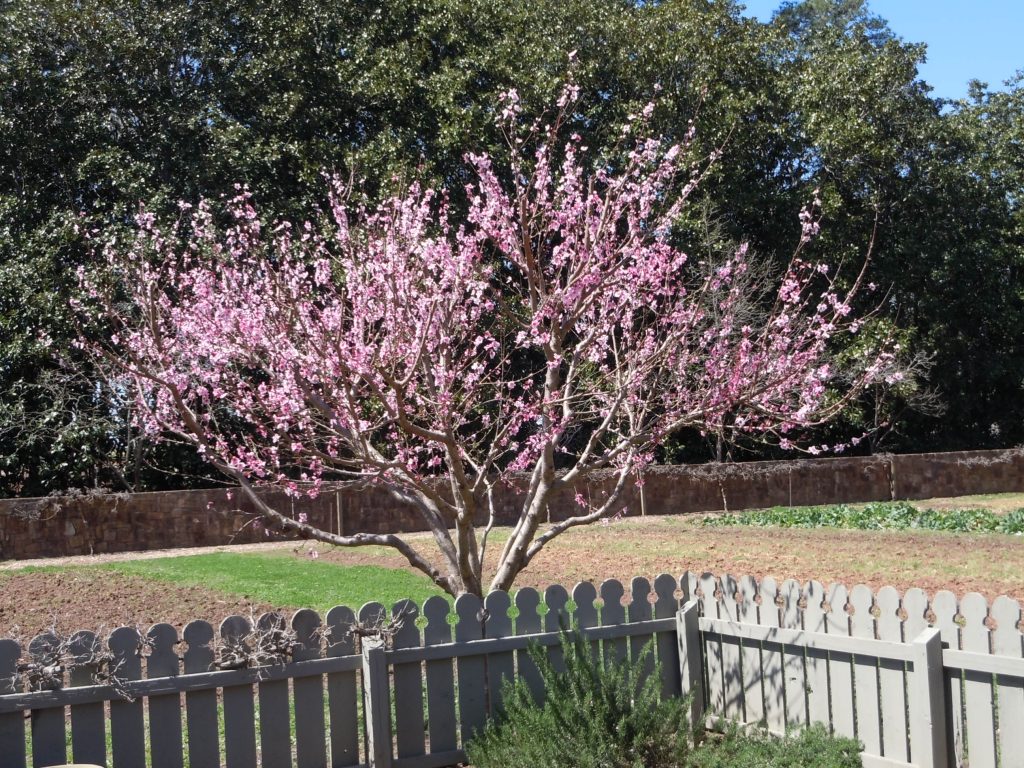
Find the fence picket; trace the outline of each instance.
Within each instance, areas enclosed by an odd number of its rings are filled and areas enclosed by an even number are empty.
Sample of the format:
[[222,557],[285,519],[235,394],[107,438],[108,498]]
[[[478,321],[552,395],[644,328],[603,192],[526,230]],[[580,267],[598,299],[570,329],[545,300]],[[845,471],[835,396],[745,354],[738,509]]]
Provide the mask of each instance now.
[[[114,768],[129,768],[145,764],[145,726],[142,700],[130,701],[120,698],[111,701],[110,708],[112,759]],[[128,681],[141,679],[141,636],[135,628],[121,627],[111,633],[107,642],[113,658],[112,665],[116,675],[122,680]]]
[[[628,619],[629,623],[644,621],[652,618],[653,607],[650,601],[651,593],[651,586],[648,580],[638,576],[632,580],[630,589],[631,595],[631,601],[628,607]],[[634,663],[639,663],[646,647],[651,646],[647,656],[643,663],[638,684],[642,685],[654,671],[656,647],[656,638],[652,635],[637,635],[629,639],[630,654]]]
[[[446,752],[456,749],[458,745],[457,734],[456,702],[452,661],[447,659],[426,661],[428,728],[431,752]],[[451,626],[448,622],[450,607],[448,601],[443,597],[436,595],[427,599],[422,608],[427,621],[424,631],[424,646],[450,643],[452,638]]]
[[[541,632],[542,618],[538,611],[540,603],[540,594],[530,586],[517,591],[515,598],[515,604],[519,613],[515,621],[515,630],[517,635],[527,635]],[[544,699],[544,691],[543,682],[538,669],[530,655],[528,648],[517,652],[517,666],[519,678],[523,679],[530,690],[536,702],[541,703]]]
[[[613,579],[603,581],[600,588],[600,596],[602,603],[600,614],[600,626],[616,626],[625,622],[626,610],[622,603],[625,592],[622,582]],[[617,638],[603,641],[603,657],[605,666],[625,662],[628,658],[628,646],[626,638]]]
[[[992,674],[966,670],[964,677],[964,692],[966,723],[966,746],[971,764],[975,766],[996,766],[996,749],[993,690],[993,678]],[[988,605],[984,597],[977,593],[969,593],[960,600],[960,613],[964,621],[961,632],[963,650],[984,654],[990,654],[990,632],[986,624],[988,616]]]
[[[760,643],[750,640],[743,640],[740,659],[742,672],[741,683],[743,691],[744,721],[748,723],[762,724],[765,716],[763,682],[762,653]],[[737,617],[739,622],[756,625],[760,623],[757,599],[758,595],[758,584],[752,576],[742,576],[737,583]]]
[[[423,702],[423,675],[420,661],[393,665],[394,699],[397,757],[402,758],[425,754]],[[420,632],[416,622],[420,610],[414,601],[403,600],[393,605],[392,614],[394,620],[401,623],[393,638],[393,648],[412,648],[422,646]]]
[[924,591],[918,588],[913,588],[906,591],[902,599],[903,609],[906,615],[904,622],[903,635],[905,642],[911,642],[921,634],[930,624],[928,617],[929,613],[929,603],[927,595]]
[[[11,768],[26,768],[26,744],[24,724],[25,718],[21,711],[0,714],[0,754],[4,755]],[[18,671],[18,662],[21,656],[21,646],[13,639],[0,639],[0,695],[19,693],[22,689]]]
[[[852,738],[856,735],[855,706],[853,687],[852,654],[830,651],[828,668],[832,723],[832,731],[841,736]],[[828,587],[826,600],[830,609],[826,613],[826,629],[828,634],[843,636],[850,636],[849,616],[847,609],[849,597],[847,589],[842,584],[833,584]]]
[[[288,766],[292,765],[291,710],[288,679],[280,680],[262,680],[257,685],[257,694],[259,706],[260,740],[260,759],[262,765],[279,765]],[[284,639],[287,629],[287,622],[284,616],[276,612],[269,612],[261,615],[256,622],[257,631],[267,639],[268,643]]]
[[[188,739],[188,754],[190,768],[220,768],[217,699],[216,690],[188,691],[185,695]],[[186,625],[182,634],[187,646],[184,656],[184,674],[205,673],[211,669],[214,661],[213,641],[214,633],[212,625],[204,621],[193,621]]]
[[[708,713],[718,716],[724,715],[725,709],[724,675],[722,655],[722,636],[714,633],[704,633],[704,646],[706,658],[706,678],[704,688]],[[703,573],[698,583],[700,610],[702,616],[711,619],[719,619],[719,587],[718,580],[712,573]]]
[[[182,711],[180,694],[167,694],[150,697],[148,701],[150,739],[153,768],[182,768],[184,763],[183,756],[182,727],[181,715]],[[179,673],[179,659],[177,650],[178,638],[177,630],[169,624],[161,623],[152,626],[147,634],[150,650],[146,666],[147,678],[176,677]]]
[[[744,691],[742,676],[742,650],[739,637],[722,637],[721,653],[723,680],[724,714],[731,719],[743,719],[745,710]],[[720,584],[721,595],[718,604],[720,618],[733,622],[738,622],[739,606],[737,599],[739,587],[737,581],[733,576],[726,574],[721,577]]]
[[[106,726],[103,702],[92,702],[70,706],[70,714],[72,737],[72,760],[76,763],[106,765]],[[97,664],[95,660],[97,652],[101,650],[101,642],[92,631],[78,631],[70,638],[69,649],[73,661],[68,673],[70,687],[94,685],[96,680]]]
[[[243,684],[223,687],[223,698],[225,759],[226,768],[251,768],[257,764],[256,745],[254,696],[252,684]],[[247,618],[239,616],[229,616],[220,625],[221,638],[226,650],[244,645],[253,628]]]
[[[906,662],[883,658],[879,663],[879,672],[882,741],[884,757],[906,762],[910,761],[909,734],[909,724],[906,720],[907,704],[905,693],[906,689]],[[879,590],[876,599],[878,608],[877,627],[878,639],[904,643],[903,624],[899,614],[901,609],[899,593],[893,588],[887,586]],[[916,635],[906,639],[912,641]]]
[[[513,681],[515,676],[514,654],[511,650],[487,655],[486,660],[487,692],[487,711],[490,716],[502,711],[502,689],[506,681]],[[488,594],[484,603],[487,616],[485,631],[487,638],[498,638],[513,636],[512,620],[508,613],[511,606],[511,599],[507,592],[497,590]]]
[[[678,694],[680,690],[680,679],[677,644],[674,631],[664,631],[656,634],[657,656],[661,670],[662,696],[669,696]],[[657,598],[653,609],[655,618],[669,618],[674,616],[680,606],[676,593],[679,588],[678,580],[669,574],[659,574],[654,581],[654,588]]]
[[[324,692],[322,675],[298,677],[293,682],[293,697],[294,701],[296,761],[298,768],[322,768],[326,763],[326,740],[324,710]],[[317,612],[309,609],[301,609],[293,615],[291,625],[296,637],[293,658],[296,663],[321,658],[321,618]]]
[[[567,609],[569,597],[565,588],[560,585],[551,585],[544,591],[544,604],[548,611],[544,615],[544,627],[547,632],[556,632],[569,629],[571,625],[571,618]],[[548,647],[548,659],[553,668],[557,671],[564,671],[564,661],[562,651],[559,645],[553,645]]]
[[[998,735],[1000,768],[1024,768],[1024,733],[1020,726],[1024,721],[1024,679],[998,676]],[[1021,607],[1016,601],[1002,595],[992,603],[991,614],[996,626],[992,634],[993,653],[1014,658],[1024,658],[1024,635],[1018,627],[1021,620]]]
[[[946,668],[944,674],[948,690],[946,697],[948,707],[947,714],[947,721],[950,725],[947,735],[947,749],[953,765],[959,765],[964,752],[964,720],[962,674],[960,670]],[[940,630],[942,642],[952,649],[961,649],[960,627],[957,622],[958,608],[956,596],[951,592],[943,590],[935,594],[931,603],[935,619],[935,626]]]
[[[763,674],[763,681],[765,701],[765,718],[768,729],[778,733],[784,732],[786,725],[784,703],[784,662],[781,644],[767,642],[762,644]],[[779,593],[776,581],[769,576],[761,581],[759,592],[761,600],[759,612],[761,626],[780,627],[779,608],[777,603]]]
[[[598,610],[596,606],[597,592],[593,584],[589,582],[580,582],[572,589],[572,600],[575,604],[574,619],[577,626],[582,630],[598,626],[599,622]],[[595,640],[590,642],[592,657],[596,660],[600,660],[600,642]]]
[[[854,671],[857,735],[864,745],[866,750],[872,754],[882,754],[879,697],[878,664],[877,658],[854,655]],[[851,636],[868,639],[876,639],[873,595],[869,587],[862,585],[855,585],[850,593],[850,603],[853,609],[850,622]]]
[[[486,700],[485,696],[486,672],[484,656],[475,655],[457,658],[460,732],[463,745],[469,740],[485,725],[486,715]],[[456,643],[481,639],[483,635],[482,618],[482,606],[478,597],[471,594],[463,594],[456,599],[455,609],[458,619],[454,633]]]
[[[830,716],[828,682],[828,653],[817,649],[809,647],[806,651],[807,708],[807,718],[809,723],[822,723],[826,725],[830,724]],[[825,632],[826,617],[823,608],[825,597],[825,587],[819,582],[812,580],[807,583],[804,589],[806,605],[803,611],[803,628],[808,632],[820,633]]]
[[[65,712],[63,707],[54,707],[38,710],[33,710],[31,714],[31,727],[33,754],[33,765],[37,768],[65,763],[67,758],[65,740]],[[53,632],[46,632],[32,639],[29,644],[29,653],[36,664],[59,669],[59,662],[51,659],[59,644],[59,640]],[[60,677],[49,686],[55,689],[63,686],[63,674],[59,673]]]
[[[807,678],[804,649],[798,646],[794,647],[786,646],[784,657],[784,679],[786,699],[786,722],[789,727],[796,728],[807,725]],[[783,582],[780,591],[783,602],[781,609],[781,623],[783,627],[796,630],[803,630],[803,612],[800,605],[803,597],[800,582],[790,579]]]
[[[332,768],[349,768],[360,764],[357,674],[354,670],[327,674],[328,713],[330,725],[330,764]],[[328,630],[326,653],[327,657],[355,656],[355,637],[352,631],[355,621],[355,615],[349,607],[337,606],[328,611],[325,619]]]

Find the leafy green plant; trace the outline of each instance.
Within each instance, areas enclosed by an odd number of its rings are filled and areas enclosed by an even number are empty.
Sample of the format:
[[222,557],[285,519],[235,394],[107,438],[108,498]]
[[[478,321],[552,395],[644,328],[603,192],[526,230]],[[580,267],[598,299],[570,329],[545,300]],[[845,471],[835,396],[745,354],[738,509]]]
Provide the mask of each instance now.
[[644,674],[645,667],[649,670],[652,651],[649,645],[635,662],[601,664],[588,643],[576,636],[562,635],[563,672],[554,668],[546,652],[535,647],[529,652],[545,683],[546,699],[540,704],[523,681],[504,686],[504,712],[466,746],[470,762],[476,768],[675,768],[685,766],[691,743],[686,699],[661,699],[658,674]]
[[729,526],[740,525],[766,527],[811,528],[828,527],[867,530],[936,530],[956,532],[982,532],[1012,534],[1024,534],[1024,508],[1000,515],[985,509],[921,510],[906,502],[880,502],[857,507],[842,505],[791,508],[779,507],[751,512],[710,517],[706,517],[703,522],[708,526]]
[[732,727],[723,734],[706,735],[690,728],[688,698],[663,698],[650,644],[635,660],[601,664],[600,655],[577,634],[562,635],[563,670],[553,666],[546,651],[534,646],[529,653],[540,672],[546,693],[544,701],[538,701],[524,682],[507,683],[503,690],[504,711],[465,746],[473,768],[853,768],[861,765],[860,746],[855,740],[831,737],[823,727],[817,726],[790,737],[778,738],[761,733],[749,734]]
[[692,753],[688,768],[860,768],[862,761],[859,744],[851,739],[832,737],[822,725],[816,725],[786,738],[779,738],[760,733],[742,734],[734,729],[719,737],[713,737]]

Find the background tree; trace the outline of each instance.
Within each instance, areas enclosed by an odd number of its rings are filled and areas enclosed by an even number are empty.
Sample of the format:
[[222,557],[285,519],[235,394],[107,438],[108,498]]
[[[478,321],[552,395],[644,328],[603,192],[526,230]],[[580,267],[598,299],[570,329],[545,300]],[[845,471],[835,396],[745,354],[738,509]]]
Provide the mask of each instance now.
[[[323,169],[366,177],[369,197],[385,198],[398,179],[421,178],[456,189],[471,179],[460,157],[467,148],[509,161],[492,113],[497,93],[516,87],[526,114],[540,114],[564,80],[566,51],[576,50],[583,97],[577,131],[594,150],[614,147],[623,118],[643,107],[655,83],[663,95],[651,129],[679,142],[696,123],[695,152],[725,151],[698,188],[676,231],[691,252],[720,250],[744,241],[777,278],[785,271],[801,205],[820,189],[826,225],[816,253],[856,260],[875,231],[871,279],[890,295],[883,320],[899,332],[912,358],[934,361],[921,386],[946,406],[941,420],[891,401],[879,411],[867,399],[846,413],[844,429],[862,431],[884,412],[901,414],[888,446],[899,451],[1009,446],[1024,441],[1024,424],[1005,404],[1024,402],[1019,284],[1021,179],[1009,152],[1020,131],[1012,116],[1020,86],[947,106],[931,96],[916,70],[926,49],[901,40],[860,0],[812,0],[788,4],[768,25],[741,16],[738,3],[522,0],[497,5],[483,0],[392,0],[372,6],[353,0],[167,2],[12,0],[0,8],[0,278],[0,493],[25,495],[96,484],[145,490],[213,482],[217,474],[180,449],[132,431],[127,406],[72,344],[78,330],[66,302],[78,290],[73,271],[82,264],[98,270],[83,236],[92,229],[129,234],[140,200],[162,218],[174,215],[176,202],[231,197],[236,180],[247,182],[266,224],[279,217],[298,219],[325,200]],[[664,459],[706,460],[715,450],[698,432],[684,432]],[[772,456],[771,450],[750,447],[735,458]]]
[[[416,185],[376,207],[346,206],[348,189],[336,185],[328,234],[311,225],[262,227],[246,192],[236,197],[228,210],[235,223],[221,235],[206,204],[184,217],[178,234],[162,231],[152,214],[141,214],[139,236],[127,250],[115,243],[107,251],[127,298],[84,275],[86,290],[115,332],[102,354],[116,365],[133,391],[140,422],[152,436],[174,434],[239,483],[269,526],[343,546],[390,545],[450,594],[484,593],[488,534],[497,519],[494,490],[521,472],[528,478],[517,521],[491,568],[490,589],[506,589],[547,542],[567,530],[612,515],[630,475],[640,476],[662,440],[681,429],[721,430],[722,426],[789,444],[800,430],[832,419],[867,384],[901,378],[883,339],[839,371],[831,344],[839,334],[856,334],[864,321],[850,314],[860,278],[842,292],[826,266],[806,262],[800,253],[819,228],[812,210],[803,211],[800,246],[775,290],[750,277],[744,246],[721,263],[693,265],[673,241],[673,228],[699,178],[686,147],[636,135],[655,111],[652,103],[622,129],[627,152],[592,155],[573,128],[578,86],[569,85],[559,100],[559,113],[519,128],[519,95],[508,92],[502,113],[511,145],[510,167],[501,173],[486,154],[468,156],[474,179],[466,188],[465,216],[455,215],[448,196]],[[328,477],[378,484],[415,507],[432,533],[441,564],[398,535],[331,534],[269,506],[255,490],[265,484],[312,495]],[[551,494],[575,488],[579,509],[545,526]],[[615,486],[595,502],[584,495],[590,475],[599,468],[613,471]],[[843,395],[834,398],[827,384],[843,375]]]

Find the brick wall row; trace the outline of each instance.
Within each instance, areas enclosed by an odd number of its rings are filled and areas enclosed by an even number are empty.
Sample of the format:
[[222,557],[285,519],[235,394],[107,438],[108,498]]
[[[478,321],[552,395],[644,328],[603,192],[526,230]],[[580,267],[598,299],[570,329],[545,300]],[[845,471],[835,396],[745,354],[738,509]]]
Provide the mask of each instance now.
[[[626,515],[659,515],[778,506],[942,497],[984,493],[1024,491],[1024,452],[1017,450],[877,456],[716,465],[651,467],[641,488],[633,484],[625,492],[622,504]],[[253,507],[238,490],[217,489],[43,499],[0,499],[0,559],[18,559],[252,542],[266,539],[263,531],[252,525]],[[307,513],[310,522],[331,532],[409,532],[425,528],[416,511],[380,489],[332,488],[316,499],[291,500],[279,493],[267,493],[268,500],[286,510]],[[598,500],[610,486],[610,474],[595,476],[590,484],[568,491],[550,505],[550,516],[555,519],[574,512],[576,490]],[[508,523],[517,517],[521,489],[510,485],[499,494],[499,522]]]

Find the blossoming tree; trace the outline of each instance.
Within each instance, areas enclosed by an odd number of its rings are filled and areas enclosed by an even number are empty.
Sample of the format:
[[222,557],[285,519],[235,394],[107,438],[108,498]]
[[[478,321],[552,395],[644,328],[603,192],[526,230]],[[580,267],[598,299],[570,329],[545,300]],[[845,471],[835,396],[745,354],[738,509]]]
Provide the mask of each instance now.
[[[265,230],[244,191],[228,205],[232,224],[218,228],[207,205],[185,210],[174,232],[164,232],[149,214],[141,214],[135,242],[106,249],[119,287],[83,275],[97,309],[117,330],[103,350],[134,391],[144,426],[154,434],[184,439],[243,488],[269,527],[341,546],[382,545],[393,548],[452,595],[508,587],[556,535],[620,511],[622,492],[633,475],[640,476],[661,440],[683,428],[718,430],[726,418],[732,430],[776,439],[785,447],[799,429],[830,419],[866,384],[895,375],[891,353],[876,348],[853,370],[837,371],[828,352],[836,335],[858,330],[849,308],[860,279],[841,292],[827,269],[802,259],[802,247],[819,226],[810,210],[803,214],[803,238],[781,282],[770,294],[750,277],[745,247],[713,266],[693,264],[674,242],[673,229],[696,179],[683,147],[641,137],[617,164],[595,160],[576,135],[560,140],[574,93],[568,89],[555,119],[524,142],[510,127],[511,167],[498,171],[488,156],[470,154],[465,217],[456,222],[447,193],[412,185],[375,207],[350,205],[344,185],[334,183],[329,227],[278,225]],[[328,479],[375,483],[416,508],[434,537],[433,553],[397,534],[331,534],[264,502],[257,491],[266,484],[313,496]],[[525,489],[517,520],[496,554],[486,546],[496,518],[496,489],[514,474]],[[544,513],[554,492],[576,489],[577,507],[551,524]],[[594,470],[610,470],[615,481],[596,503],[581,493]],[[507,95],[503,117],[511,127],[519,121],[515,94]],[[626,136],[642,134],[649,108],[628,126]]]

